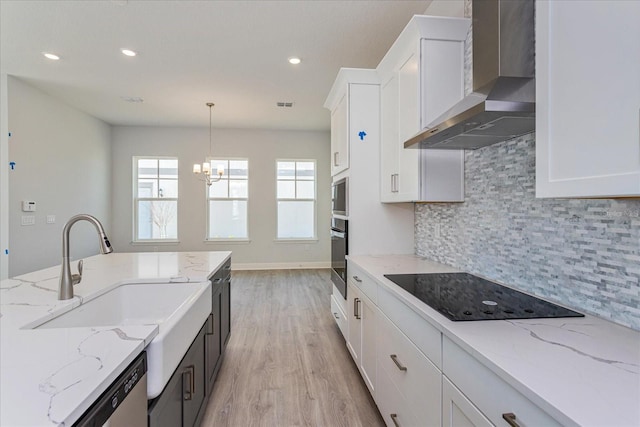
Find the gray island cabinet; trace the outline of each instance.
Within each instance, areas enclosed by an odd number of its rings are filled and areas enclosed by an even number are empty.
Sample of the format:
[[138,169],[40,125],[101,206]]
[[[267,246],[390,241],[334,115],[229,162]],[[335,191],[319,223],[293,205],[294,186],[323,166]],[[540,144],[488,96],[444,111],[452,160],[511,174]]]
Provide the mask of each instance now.
[[209,398],[212,392],[215,380],[224,356],[224,352],[230,335],[230,295],[231,273],[231,259],[229,258],[212,276],[211,280],[212,292],[212,311],[163,391],[157,398],[149,401],[148,422],[149,427],[191,427],[200,425]]

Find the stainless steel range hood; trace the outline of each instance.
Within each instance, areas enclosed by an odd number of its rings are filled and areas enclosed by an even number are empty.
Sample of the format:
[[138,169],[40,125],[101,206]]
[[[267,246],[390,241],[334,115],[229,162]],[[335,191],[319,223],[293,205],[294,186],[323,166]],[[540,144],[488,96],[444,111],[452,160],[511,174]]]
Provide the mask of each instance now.
[[405,142],[404,148],[439,149],[476,149],[531,132],[535,130],[535,78],[534,0],[474,0],[472,4],[473,12],[473,92],[427,126],[422,132]]

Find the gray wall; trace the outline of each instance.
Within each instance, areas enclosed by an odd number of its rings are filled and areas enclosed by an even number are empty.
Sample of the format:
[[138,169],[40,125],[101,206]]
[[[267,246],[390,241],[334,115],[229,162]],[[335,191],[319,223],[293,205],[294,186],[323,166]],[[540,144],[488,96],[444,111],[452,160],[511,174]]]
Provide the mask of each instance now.
[[[78,213],[87,213],[97,216],[109,233],[111,222],[110,187],[110,127],[102,121],[63,103],[16,78],[8,76],[8,123],[11,134],[8,145],[9,160],[16,163],[15,169],[9,171],[9,277],[59,264],[61,260],[61,241],[62,229],[67,219]],[[99,253],[98,240],[92,225],[82,222],[75,225],[71,233],[71,256],[75,259]],[[20,210],[22,200],[37,201],[37,212],[25,213]],[[35,215],[35,225],[21,226],[22,215]],[[55,215],[55,224],[46,224],[46,215]]]
[[515,287],[636,329],[640,331],[640,200],[625,199],[615,200],[535,199],[535,133],[516,139],[466,153],[465,174],[466,196],[463,204],[416,204],[415,242],[417,254]]
[[[193,163],[202,163],[209,150],[209,128],[149,127],[114,127],[112,142],[113,230],[111,238],[116,250],[126,252],[149,251],[233,250],[234,268],[328,267],[330,256],[329,222],[330,214],[330,136],[329,132],[281,131],[224,129],[213,129],[213,156],[249,158],[249,242],[227,243],[205,242],[206,211],[205,184],[197,180],[192,171]],[[179,177],[178,244],[132,244],[132,156],[173,156],[179,158]],[[275,160],[292,158],[317,159],[318,216],[317,231],[319,240],[315,242],[293,243],[276,242]]]

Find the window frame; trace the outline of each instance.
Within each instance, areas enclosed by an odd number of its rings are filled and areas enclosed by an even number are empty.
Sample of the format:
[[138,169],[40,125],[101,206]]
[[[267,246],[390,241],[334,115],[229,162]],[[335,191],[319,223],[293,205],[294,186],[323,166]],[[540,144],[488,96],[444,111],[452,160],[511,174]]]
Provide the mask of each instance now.
[[[275,199],[276,203],[275,210],[275,241],[278,242],[300,243],[309,242],[318,242],[317,223],[318,216],[317,211],[318,199],[317,182],[318,180],[317,159],[290,159],[276,159],[275,164]],[[313,237],[279,237],[278,221],[279,219],[279,201],[297,201],[304,202],[313,201]],[[297,172],[297,163],[313,163],[314,167],[314,175],[313,179],[314,187],[314,199],[304,198],[282,198],[278,197],[278,181],[293,181],[295,194],[297,197],[297,187],[296,183],[299,181],[296,175],[293,180],[288,179],[284,180],[280,180],[278,176],[278,164],[281,162],[293,162],[295,165],[295,169]],[[310,181],[308,180],[299,180],[302,181]]]
[[[133,195],[132,199],[133,203],[132,215],[133,235],[132,244],[170,244],[179,243],[179,207],[180,165],[178,156],[132,156],[132,178]],[[177,163],[177,178],[175,179],[178,189],[178,197],[172,198],[166,197],[138,197],[138,191],[139,187],[138,164],[139,160],[175,160]],[[172,201],[176,202],[176,238],[160,238],[142,239],[138,238],[139,206],[139,201],[156,201],[154,200]],[[159,164],[158,166],[158,177],[153,179],[160,180],[159,173]]]
[[[206,209],[205,242],[215,243],[218,242],[250,242],[249,213],[249,207],[250,193],[249,189],[250,169],[250,165],[249,158],[243,157],[207,157],[206,160],[210,163],[223,161],[227,163],[225,169],[227,172],[221,179],[227,181],[227,194],[230,194],[230,183],[232,180],[229,174],[229,162],[234,161],[247,161],[247,175],[246,179],[247,185],[247,195],[245,198],[231,197],[210,197],[210,187],[206,186],[205,191]],[[223,201],[246,201],[246,236],[234,238],[232,237],[210,237],[211,211],[211,202],[216,200]],[[212,165],[212,176],[217,177],[216,170]]]

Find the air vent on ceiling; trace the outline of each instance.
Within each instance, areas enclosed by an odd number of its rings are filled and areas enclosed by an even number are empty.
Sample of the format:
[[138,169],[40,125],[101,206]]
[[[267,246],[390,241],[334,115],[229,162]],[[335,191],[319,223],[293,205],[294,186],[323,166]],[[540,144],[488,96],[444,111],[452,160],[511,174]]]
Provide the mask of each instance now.
[[277,107],[282,107],[289,108],[293,107],[293,102],[278,102],[276,103]]
[[122,97],[120,98],[126,102],[133,103],[140,103],[144,102],[144,99],[140,97]]

